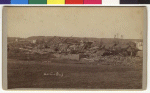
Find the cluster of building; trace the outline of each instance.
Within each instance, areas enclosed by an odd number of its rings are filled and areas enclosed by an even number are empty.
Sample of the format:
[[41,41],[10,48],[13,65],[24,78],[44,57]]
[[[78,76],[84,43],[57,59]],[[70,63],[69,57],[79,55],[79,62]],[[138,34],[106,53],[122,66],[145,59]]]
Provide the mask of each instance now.
[[[107,56],[112,55],[129,56],[136,56],[143,57],[143,42],[134,42],[134,41],[123,43],[118,39],[115,39],[114,37],[114,42],[107,44],[108,43],[101,40],[100,42],[95,41],[83,40],[85,39],[79,40],[75,39],[70,37],[71,38],[68,38],[54,37],[49,40],[40,40],[36,39],[32,40],[15,40],[15,43],[26,42],[31,43],[29,44],[21,43],[25,46],[23,47],[18,48],[26,53],[31,54],[37,53],[42,54],[52,53],[57,57],[75,59],[86,58],[90,57],[94,55],[95,56]],[[10,48],[9,46],[8,48]]]

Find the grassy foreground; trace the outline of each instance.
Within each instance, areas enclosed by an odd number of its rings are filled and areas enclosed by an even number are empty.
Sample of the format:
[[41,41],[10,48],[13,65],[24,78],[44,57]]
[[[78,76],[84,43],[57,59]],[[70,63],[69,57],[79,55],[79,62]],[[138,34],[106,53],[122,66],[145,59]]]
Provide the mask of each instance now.
[[131,65],[126,65],[114,64],[106,61],[104,62],[95,62],[91,63],[89,62],[85,63],[73,61],[55,59],[48,61],[24,61],[12,59],[8,59],[8,87],[9,89],[16,88],[63,88],[84,89],[133,89],[141,89],[142,87],[142,58],[138,61],[134,62],[127,62]]

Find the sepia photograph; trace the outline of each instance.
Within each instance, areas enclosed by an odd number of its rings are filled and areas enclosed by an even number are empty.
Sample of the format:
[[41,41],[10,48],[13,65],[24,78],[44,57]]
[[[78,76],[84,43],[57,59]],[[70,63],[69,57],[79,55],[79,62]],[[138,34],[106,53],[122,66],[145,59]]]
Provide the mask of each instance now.
[[147,14],[146,7],[95,7],[85,7],[57,7],[53,6],[49,7],[21,7],[17,6],[12,7],[8,6],[3,8],[3,76],[3,85],[6,85],[7,89],[37,88],[39,89],[43,88],[56,89],[143,89],[145,84],[143,83],[146,81],[144,67],[146,70],[146,60],[144,60],[146,53],[144,51],[146,44],[146,38],[145,34],[147,31]]

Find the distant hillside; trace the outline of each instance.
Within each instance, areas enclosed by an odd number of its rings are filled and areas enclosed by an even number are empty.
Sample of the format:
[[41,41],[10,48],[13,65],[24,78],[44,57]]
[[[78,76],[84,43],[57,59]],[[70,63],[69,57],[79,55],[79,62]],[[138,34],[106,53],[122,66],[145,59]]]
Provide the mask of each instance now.
[[[70,38],[80,40],[93,40],[91,41],[97,40],[95,41],[103,39],[101,40],[111,40],[115,38],[98,38],[84,37],[68,37],[54,36],[34,36],[26,38],[30,40],[35,39],[47,39],[45,38],[50,39],[55,37],[56,38]],[[142,39],[124,39],[122,40],[127,40],[132,41],[130,40],[135,41],[142,41]]]
[[20,39],[34,40],[44,40],[48,41],[55,40],[55,41],[60,39],[60,38],[64,40],[67,39],[74,39],[78,41],[82,41],[80,40],[86,41],[90,41],[101,42],[102,41],[104,43],[111,43],[115,41],[116,40],[118,40],[120,42],[127,42],[134,41],[132,42],[136,41],[140,42],[138,41],[142,42],[144,40],[140,39],[121,39],[107,38],[91,38],[85,37],[87,38],[82,37],[84,38],[80,37],[67,37],[53,36],[31,36],[33,37],[24,38],[14,37],[10,37],[6,38],[8,39],[8,42],[15,41],[15,39],[22,40]]
[[25,39],[26,38],[14,37],[7,37],[7,42],[12,42],[16,40],[16,39],[21,40]]
[[52,36],[34,36],[26,38],[29,40],[35,40],[39,39],[40,40],[45,39],[43,40],[53,38]]

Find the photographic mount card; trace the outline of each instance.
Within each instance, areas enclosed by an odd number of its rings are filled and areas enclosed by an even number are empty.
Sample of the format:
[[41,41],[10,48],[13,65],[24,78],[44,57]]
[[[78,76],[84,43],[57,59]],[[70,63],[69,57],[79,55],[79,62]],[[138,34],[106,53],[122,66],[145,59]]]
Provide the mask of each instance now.
[[124,89],[146,89],[146,79],[147,74],[146,73],[147,63],[146,59],[147,53],[147,40],[146,36],[147,30],[147,18],[146,7],[4,7],[3,10],[3,78],[3,88],[6,89],[39,88],[37,89],[47,88],[51,89],[55,88],[66,89]]

